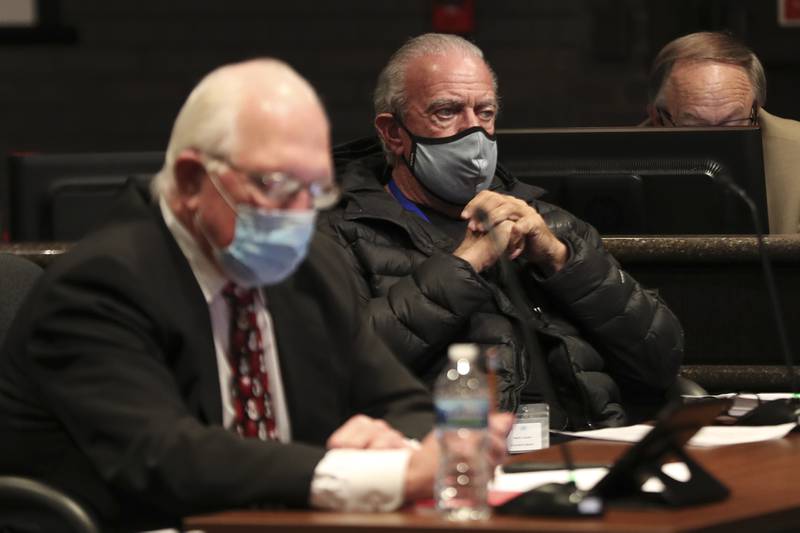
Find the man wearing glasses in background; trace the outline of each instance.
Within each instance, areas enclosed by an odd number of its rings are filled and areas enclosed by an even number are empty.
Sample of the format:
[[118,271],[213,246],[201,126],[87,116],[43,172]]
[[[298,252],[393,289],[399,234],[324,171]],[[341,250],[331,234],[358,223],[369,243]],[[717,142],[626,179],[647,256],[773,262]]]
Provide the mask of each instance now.
[[762,134],[770,233],[800,233],[800,127],[800,123],[771,115],[763,109],[766,99],[766,77],[760,61],[751,50],[728,34],[719,32],[698,32],[681,37],[670,42],[656,56],[650,73],[648,97],[648,119],[644,125],[673,127],[698,127],[761,126]]
[[[435,440],[427,435],[433,423],[429,395],[368,328],[362,328],[356,293],[337,246],[313,232],[317,211],[337,202],[326,115],[312,87],[288,66],[276,60],[256,60],[218,69],[207,76],[190,95],[174,125],[164,167],[152,182],[153,203],[145,192],[129,187],[116,210],[118,220],[88,236],[51,267],[19,314],[0,362],[0,473],[29,475],[56,486],[87,505],[100,517],[106,530],[178,526],[181,515],[262,504],[367,511],[390,510],[419,497],[430,497],[438,450]],[[498,462],[504,452],[510,414],[492,418],[493,459]]]

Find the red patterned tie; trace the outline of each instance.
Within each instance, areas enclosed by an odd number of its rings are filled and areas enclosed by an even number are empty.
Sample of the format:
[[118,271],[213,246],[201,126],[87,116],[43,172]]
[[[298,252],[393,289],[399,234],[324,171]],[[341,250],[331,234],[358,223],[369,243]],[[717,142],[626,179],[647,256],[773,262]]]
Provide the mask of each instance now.
[[235,427],[238,433],[243,436],[269,440],[277,438],[267,371],[263,353],[263,343],[255,312],[256,289],[245,289],[230,282],[222,291],[229,304],[231,315],[229,360],[233,373],[231,384],[231,395],[235,411]]

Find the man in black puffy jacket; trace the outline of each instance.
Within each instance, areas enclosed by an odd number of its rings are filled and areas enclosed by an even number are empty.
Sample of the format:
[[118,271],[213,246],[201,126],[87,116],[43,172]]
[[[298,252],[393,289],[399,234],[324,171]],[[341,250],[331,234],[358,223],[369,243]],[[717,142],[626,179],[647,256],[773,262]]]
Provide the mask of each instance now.
[[[498,106],[496,80],[480,50],[468,41],[452,35],[426,34],[407,41],[393,56],[379,77],[375,100],[377,138],[363,139],[339,148],[335,154],[344,195],[342,204],[321,220],[322,230],[331,233],[347,250],[360,279],[360,295],[367,305],[373,326],[411,370],[430,386],[443,365],[448,344],[473,341],[498,353],[498,388],[502,408],[513,410],[520,404],[547,400],[551,405],[551,427],[574,429],[621,425],[630,421],[629,406],[658,406],[675,380],[682,355],[683,335],[679,322],[661,300],[641,287],[606,251],[595,229],[563,210],[536,199],[537,189],[519,182],[498,166],[494,129]],[[509,258],[523,288],[524,309],[509,300],[509,281],[497,262],[501,254]],[[526,343],[525,326],[536,331]],[[544,372],[534,372],[537,360]]]

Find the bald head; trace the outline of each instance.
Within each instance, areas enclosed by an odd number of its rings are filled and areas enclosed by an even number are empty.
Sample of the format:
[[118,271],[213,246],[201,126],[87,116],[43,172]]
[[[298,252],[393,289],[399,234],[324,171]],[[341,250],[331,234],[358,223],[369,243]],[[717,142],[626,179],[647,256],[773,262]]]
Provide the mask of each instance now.
[[[746,70],[737,65],[706,60],[679,60],[674,65],[662,89],[656,104],[668,118],[656,117],[660,121],[668,120],[672,123],[663,125],[703,126],[724,125],[748,125],[752,109],[756,102],[756,93]],[[654,109],[656,115],[659,109]]]
[[648,83],[650,122],[655,125],[704,126],[729,125],[748,125],[754,108],[764,105],[766,98],[766,80],[762,65],[752,50],[728,33],[720,32],[696,32],[675,39],[663,47],[654,59]]
[[316,149],[327,155],[329,146],[329,127],[327,117],[316,93],[310,85],[292,69],[283,63],[273,61],[269,62],[248,62],[232,67],[247,83],[242,89],[241,98],[235,121],[236,127],[235,141],[229,152],[231,160],[247,168],[252,161],[260,161],[266,156],[265,152],[305,150]]
[[191,149],[236,160],[246,157],[253,147],[267,148],[277,136],[285,137],[299,134],[298,129],[291,127],[293,122],[308,125],[302,131],[307,140],[322,145],[329,142],[329,126],[324,110],[313,88],[300,75],[284,62],[273,59],[255,59],[218,68],[205,76],[193,90],[182,107],[175,121],[167,150],[164,167],[152,183],[155,198],[168,193],[174,184],[172,169],[181,151]]

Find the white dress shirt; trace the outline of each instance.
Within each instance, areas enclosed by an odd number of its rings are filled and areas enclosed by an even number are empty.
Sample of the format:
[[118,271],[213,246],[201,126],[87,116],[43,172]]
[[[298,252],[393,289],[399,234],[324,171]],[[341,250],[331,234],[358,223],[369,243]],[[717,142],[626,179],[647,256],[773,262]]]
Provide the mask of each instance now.
[[[326,509],[354,511],[391,511],[402,505],[406,469],[410,454],[408,449],[386,450],[333,449],[327,452],[315,469],[311,485],[310,506]],[[161,212],[167,226],[188,261],[207,303],[212,326],[220,385],[224,427],[232,429],[235,416],[230,389],[232,373],[227,355],[229,348],[229,305],[221,292],[228,281],[199,247],[194,239],[175,217],[163,198],[160,203]],[[262,334],[265,362],[268,373],[278,441],[285,443],[291,442],[291,428],[282,381],[272,322],[263,291],[258,291],[256,302],[257,322]]]

